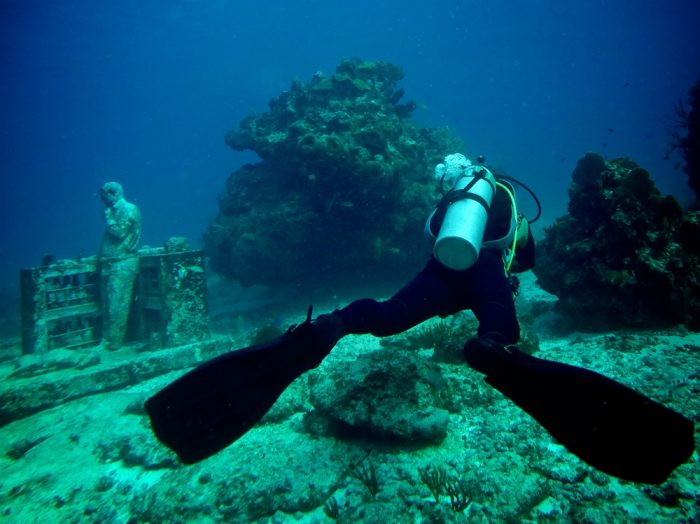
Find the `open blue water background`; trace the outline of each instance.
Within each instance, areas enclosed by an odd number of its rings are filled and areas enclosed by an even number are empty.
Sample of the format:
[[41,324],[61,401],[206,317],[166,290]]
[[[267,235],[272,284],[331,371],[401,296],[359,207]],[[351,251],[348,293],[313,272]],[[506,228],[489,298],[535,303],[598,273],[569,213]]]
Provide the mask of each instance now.
[[97,188],[108,179],[123,182],[127,198],[140,206],[144,219],[142,243],[159,246],[169,235],[187,236],[195,247],[217,208],[217,198],[230,172],[256,156],[227,149],[222,136],[250,112],[267,110],[267,102],[297,78],[306,81],[318,70],[330,74],[343,56],[388,61],[404,68],[406,96],[420,102],[414,117],[423,125],[450,127],[466,140],[471,155],[481,154],[532,186],[545,204],[544,224],[565,212],[570,175],[577,159],[592,150],[610,157],[629,156],[650,170],[660,188],[687,202],[690,198],[677,156],[665,159],[669,138],[663,123],[673,116],[674,106],[700,76],[700,2],[693,0],[429,1],[366,0],[146,1],[0,0],[0,289],[16,289],[18,269],[36,265],[45,252],[60,258],[91,255],[98,249],[103,227]]

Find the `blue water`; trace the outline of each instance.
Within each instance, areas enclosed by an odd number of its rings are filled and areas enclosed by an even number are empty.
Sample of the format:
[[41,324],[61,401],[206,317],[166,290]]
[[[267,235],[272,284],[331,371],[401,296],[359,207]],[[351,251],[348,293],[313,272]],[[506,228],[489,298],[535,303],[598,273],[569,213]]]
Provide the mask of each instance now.
[[127,199],[140,206],[144,221],[142,244],[160,245],[168,236],[184,235],[197,247],[202,233],[217,211],[217,199],[230,172],[257,158],[251,153],[234,152],[224,145],[223,135],[250,112],[267,110],[267,102],[297,78],[306,82],[318,69],[330,74],[343,56],[393,62],[404,69],[406,96],[420,102],[415,117],[423,125],[451,127],[464,138],[472,155],[480,154],[534,187],[545,205],[544,223],[565,212],[570,174],[578,158],[592,149],[610,157],[629,156],[651,171],[661,189],[687,201],[689,196],[678,158],[664,159],[669,139],[663,124],[700,74],[700,3],[694,0],[480,1],[449,0],[412,2],[366,0],[167,1],[122,0],[118,2],[2,0],[0,4],[0,224],[0,288],[15,288],[19,268],[36,265],[45,252],[66,258],[96,253],[103,228],[97,187],[112,178],[123,183]]

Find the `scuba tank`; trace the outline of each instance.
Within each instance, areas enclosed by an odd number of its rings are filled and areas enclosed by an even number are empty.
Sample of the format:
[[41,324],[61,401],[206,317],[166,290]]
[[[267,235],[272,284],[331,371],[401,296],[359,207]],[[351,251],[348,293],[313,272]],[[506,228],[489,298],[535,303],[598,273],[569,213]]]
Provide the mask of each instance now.
[[[483,166],[484,160],[483,156],[478,157],[476,166],[461,153],[445,156],[445,161],[435,167],[435,177],[443,188],[447,184],[451,188],[443,197],[426,221],[424,233],[433,246],[433,255],[444,266],[453,270],[466,270],[475,263],[481,249],[497,249],[503,252],[504,269],[508,271],[521,272],[534,267],[534,241],[527,225],[533,223],[541,216],[541,208],[539,200],[532,190],[520,181],[503,175],[496,178],[490,170]],[[531,220],[518,213],[513,183],[518,184],[531,195],[537,207],[537,215]],[[519,250],[516,257],[516,247],[525,248]]]
[[492,173],[483,166],[463,166],[462,173],[457,179],[452,190],[445,196],[426,223],[426,230],[430,233],[430,224],[434,217],[444,214],[440,228],[435,240],[433,251],[435,258],[444,266],[453,270],[466,270],[476,262],[482,245],[488,212],[496,190],[496,180]]

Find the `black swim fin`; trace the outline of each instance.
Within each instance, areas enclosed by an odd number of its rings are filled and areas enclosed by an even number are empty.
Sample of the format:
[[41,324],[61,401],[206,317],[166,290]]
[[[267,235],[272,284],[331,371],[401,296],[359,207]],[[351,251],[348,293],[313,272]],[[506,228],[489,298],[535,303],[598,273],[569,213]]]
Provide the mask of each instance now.
[[676,412],[607,377],[586,369],[533,357],[510,347],[508,358],[499,357],[496,365],[489,366],[486,381],[501,392],[534,418],[557,440],[578,457],[597,469],[619,478],[636,482],[655,484],[663,483],[674,470],[689,459],[695,447],[693,422]]
[[333,322],[332,315],[324,315],[326,322],[311,322],[311,308],[306,321],[271,341],[221,355],[195,368],[164,388],[146,401],[145,408],[150,418],[153,431],[162,442],[174,451],[185,464],[192,464],[208,457],[227,447],[254,426],[272,406],[284,390],[301,374],[319,365],[341,336]]

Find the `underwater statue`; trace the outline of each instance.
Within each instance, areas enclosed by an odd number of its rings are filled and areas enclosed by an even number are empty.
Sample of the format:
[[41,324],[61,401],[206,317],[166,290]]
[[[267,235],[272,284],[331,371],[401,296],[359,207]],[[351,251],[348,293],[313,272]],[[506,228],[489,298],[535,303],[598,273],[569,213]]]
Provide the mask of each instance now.
[[104,217],[106,226],[99,255],[100,259],[101,284],[103,317],[103,338],[106,349],[119,349],[125,338],[131,300],[135,278],[138,272],[139,259],[136,253],[141,231],[141,215],[138,207],[125,199],[122,186],[116,182],[107,182],[100,189],[100,196],[105,206]]
[[141,232],[141,215],[138,207],[125,199],[122,186],[117,182],[107,182],[100,189],[100,196],[105,206],[104,214],[106,227],[100,252],[100,257],[117,257],[135,253]]

